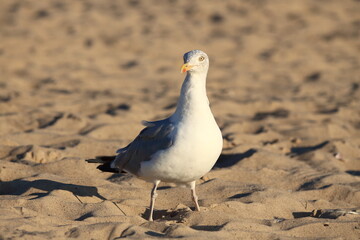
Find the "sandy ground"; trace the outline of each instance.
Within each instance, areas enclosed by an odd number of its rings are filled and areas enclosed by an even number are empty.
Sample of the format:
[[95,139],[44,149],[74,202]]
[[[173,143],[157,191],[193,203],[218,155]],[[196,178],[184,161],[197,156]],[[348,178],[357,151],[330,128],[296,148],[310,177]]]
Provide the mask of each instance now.
[[[360,239],[360,216],[355,214],[335,215],[310,213],[315,209],[348,209],[360,207],[360,2],[353,0],[288,1],[284,0],[173,1],[55,1],[1,0],[0,8],[0,239],[115,239],[119,238],[140,239],[169,238],[196,239]],[[202,49],[210,55],[211,63],[207,87],[212,109],[224,136],[224,150],[214,169],[200,180],[197,187],[202,212],[195,212],[188,188],[170,188],[165,182],[161,185],[157,201],[154,222],[146,222],[151,184],[125,174],[103,173],[84,160],[101,155],[113,155],[117,148],[124,146],[135,137],[142,128],[139,121],[160,119],[173,113],[184,75],[179,74],[183,53],[193,49]]]

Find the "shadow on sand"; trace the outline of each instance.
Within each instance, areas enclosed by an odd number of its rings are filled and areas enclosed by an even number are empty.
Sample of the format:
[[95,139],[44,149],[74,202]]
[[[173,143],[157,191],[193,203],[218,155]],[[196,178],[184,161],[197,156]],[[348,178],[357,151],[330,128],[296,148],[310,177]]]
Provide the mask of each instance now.
[[33,199],[44,197],[50,194],[54,190],[63,190],[68,191],[72,193],[77,196],[87,196],[91,197],[94,196],[100,199],[105,200],[107,199],[99,194],[97,188],[95,187],[86,186],[73,184],[69,184],[48,180],[42,179],[30,181],[19,179],[11,181],[5,182],[0,182],[0,195],[20,195],[26,192],[31,188],[35,188],[39,190],[45,191],[47,192],[35,193],[30,194],[35,196]]

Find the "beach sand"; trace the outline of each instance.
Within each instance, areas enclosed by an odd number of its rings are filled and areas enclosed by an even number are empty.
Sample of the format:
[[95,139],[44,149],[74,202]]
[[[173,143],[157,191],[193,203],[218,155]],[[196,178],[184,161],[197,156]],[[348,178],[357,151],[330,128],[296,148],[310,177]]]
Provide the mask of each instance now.
[[[291,1],[282,0],[204,1],[111,1],[58,1],[2,0],[0,4],[0,239],[144,239],[167,238],[198,239],[360,239],[360,216],[356,214],[315,214],[328,209],[359,210],[360,202],[360,2],[355,0]],[[147,222],[151,184],[126,174],[103,173],[84,160],[100,156],[112,156],[118,148],[126,146],[142,129],[141,120],[158,120],[173,114],[184,75],[180,74],[183,53],[193,49],[201,49],[210,56],[207,90],[212,110],[224,136],[224,149],[213,170],[198,181],[197,189],[201,211],[195,212],[189,188],[170,188],[171,184],[161,183],[155,207],[155,222]]]

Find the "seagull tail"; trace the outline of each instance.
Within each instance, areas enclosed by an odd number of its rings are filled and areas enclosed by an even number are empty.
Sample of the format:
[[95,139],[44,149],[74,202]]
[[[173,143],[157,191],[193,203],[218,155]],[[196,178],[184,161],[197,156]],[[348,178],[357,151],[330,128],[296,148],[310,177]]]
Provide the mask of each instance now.
[[112,165],[113,160],[114,162],[115,156],[98,156],[94,159],[91,159],[85,160],[89,163],[102,163],[96,168],[104,172],[110,172],[117,173],[119,172],[118,169],[112,168]]

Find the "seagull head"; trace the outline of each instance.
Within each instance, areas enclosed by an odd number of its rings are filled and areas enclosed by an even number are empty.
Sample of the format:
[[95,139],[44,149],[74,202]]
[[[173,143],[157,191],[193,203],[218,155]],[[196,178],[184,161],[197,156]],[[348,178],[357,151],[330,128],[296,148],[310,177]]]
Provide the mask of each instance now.
[[184,63],[181,68],[181,72],[183,73],[188,72],[192,73],[195,72],[200,72],[198,73],[204,72],[206,73],[209,67],[209,59],[206,53],[200,50],[192,50],[192,51],[185,53],[183,59],[184,57]]

